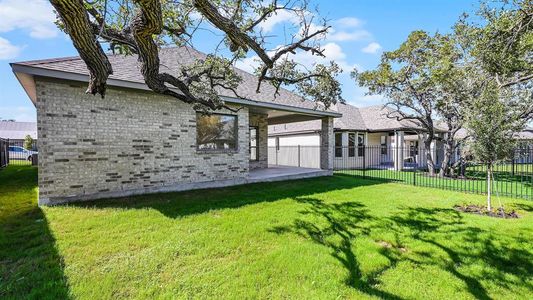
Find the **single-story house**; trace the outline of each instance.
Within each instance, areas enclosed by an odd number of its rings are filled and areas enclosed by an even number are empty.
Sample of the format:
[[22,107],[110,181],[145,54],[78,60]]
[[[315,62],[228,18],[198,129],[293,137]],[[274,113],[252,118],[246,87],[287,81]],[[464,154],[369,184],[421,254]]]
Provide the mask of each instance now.
[[26,136],[31,136],[35,141],[37,138],[37,122],[28,122],[6,121],[0,121],[0,138],[9,139],[10,145],[23,146]]
[[[339,103],[333,109],[342,114],[340,118],[334,119],[334,167],[338,169],[350,168],[375,167],[401,169],[406,168],[415,163],[419,166],[425,163],[423,152],[424,147],[422,143],[426,135],[426,130],[419,125],[412,121],[393,118],[394,112],[391,108],[380,105],[359,108],[349,104]],[[269,147],[278,149],[297,146],[306,147],[318,147],[321,143],[320,138],[321,132],[320,123],[316,121],[307,121],[287,124],[278,124],[269,126]],[[434,141],[431,147],[432,154],[437,165],[443,160],[443,149],[439,141]],[[437,128],[437,135],[443,135],[445,131]]]
[[[70,57],[11,63],[13,71],[37,110],[39,156],[39,204],[48,204],[155,192],[227,186],[252,182],[288,179],[333,174],[333,121],[341,113],[318,108],[314,102],[305,100],[288,90],[281,89],[276,97],[274,87],[266,83],[262,83],[260,93],[256,93],[257,77],[236,68],[243,81],[237,89],[240,99],[228,90],[218,91],[229,106],[241,109],[236,112],[220,110],[209,116],[199,113],[190,105],[171,97],[156,94],[147,87],[139,70],[136,56],[108,55],[114,72],[108,80],[108,88],[105,98],[84,94],[89,77],[87,67],[79,57]],[[320,123],[321,139],[320,169],[268,168],[267,155],[268,126],[306,120],[315,120]],[[160,49],[161,71],[178,75],[180,67],[203,59],[207,56],[191,47]]]

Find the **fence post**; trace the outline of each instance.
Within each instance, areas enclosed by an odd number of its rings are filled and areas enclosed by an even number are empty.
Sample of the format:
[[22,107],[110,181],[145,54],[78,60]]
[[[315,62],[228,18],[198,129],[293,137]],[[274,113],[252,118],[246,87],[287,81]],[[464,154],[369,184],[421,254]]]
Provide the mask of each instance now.
[[363,147],[363,178],[366,178],[366,146],[365,144],[361,147]]
[[301,148],[299,144],[298,146],[298,167],[302,166],[301,165],[300,158],[300,152]]
[[416,186],[416,174],[418,167],[417,168],[418,163],[416,163],[414,167],[413,165],[413,185]]
[[6,166],[9,165],[10,161],[9,149],[10,141],[8,138],[6,144],[7,149],[6,154],[7,154],[6,157]]

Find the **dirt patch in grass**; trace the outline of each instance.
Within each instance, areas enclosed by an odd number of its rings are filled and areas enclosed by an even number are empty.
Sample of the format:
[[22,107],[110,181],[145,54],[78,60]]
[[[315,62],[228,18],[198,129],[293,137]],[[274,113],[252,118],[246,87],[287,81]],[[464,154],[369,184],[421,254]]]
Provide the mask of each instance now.
[[502,218],[519,218],[519,216],[514,210],[510,210],[505,211],[503,207],[498,208],[491,211],[487,210],[487,207],[480,205],[466,204],[464,205],[458,205],[454,206],[455,210],[463,212],[476,214],[493,217]]
[[391,244],[391,243],[384,241],[377,241],[377,244],[381,246],[382,247],[390,249],[391,248],[395,248],[402,252],[403,253],[407,252],[407,249],[404,247],[396,247]]

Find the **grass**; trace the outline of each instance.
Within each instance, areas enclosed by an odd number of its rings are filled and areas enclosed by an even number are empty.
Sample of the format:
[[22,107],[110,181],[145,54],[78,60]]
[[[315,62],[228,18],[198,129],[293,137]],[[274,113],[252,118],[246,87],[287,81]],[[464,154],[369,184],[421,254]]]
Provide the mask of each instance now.
[[36,206],[36,169],[29,167],[10,167],[0,172],[0,298],[78,299],[145,298],[317,298],[460,299],[528,299],[533,293],[533,202],[502,198],[505,205],[518,210],[521,219],[499,219],[461,213],[452,209],[454,204],[483,203],[484,198],[479,196],[345,176],[338,176],[287,182],[258,184],[221,189],[149,195],[66,206],[40,208]]
[[[414,174],[412,170],[399,171],[379,169],[368,169],[364,171],[362,169],[354,170],[338,170],[335,174],[347,175],[385,180],[426,187],[433,187],[450,190],[482,194],[487,192],[486,177],[486,169],[482,166],[472,166],[467,169],[465,173],[465,178],[456,178],[432,176],[428,176],[426,172],[418,171]],[[497,195],[527,199],[533,199],[533,166],[530,164],[514,165],[514,174],[511,165],[499,165],[495,167],[494,174],[494,180],[492,186],[492,192]]]

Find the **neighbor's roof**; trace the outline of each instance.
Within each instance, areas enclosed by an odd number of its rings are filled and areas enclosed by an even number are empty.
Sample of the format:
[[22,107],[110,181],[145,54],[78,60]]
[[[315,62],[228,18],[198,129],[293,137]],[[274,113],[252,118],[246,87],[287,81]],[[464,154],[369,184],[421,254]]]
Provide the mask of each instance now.
[[0,121],[0,138],[9,139],[24,139],[28,135],[35,139],[37,138],[37,122],[20,122],[4,121]]
[[407,120],[403,120],[399,121],[395,118],[398,114],[393,112],[395,110],[387,106],[379,105],[372,106],[359,108],[359,111],[363,119],[365,124],[368,131],[380,131],[403,130],[401,129],[410,130],[424,130],[422,127],[413,121]]
[[[423,130],[423,128],[412,121],[405,120],[399,121],[393,117],[394,113],[393,109],[379,105],[359,108],[348,104],[336,104],[336,110],[343,116],[334,120],[334,128],[340,130],[368,131],[373,132],[400,130]],[[269,126],[269,133],[272,135],[278,135],[298,133],[313,132],[319,131],[321,127],[320,121],[308,121],[302,122]]]
[[[246,104],[253,104],[237,101],[242,99],[257,102],[274,104],[320,111],[332,116],[340,116],[332,111],[325,111],[317,106],[315,102],[304,99],[300,96],[285,89],[280,89],[279,94],[275,96],[275,88],[269,82],[262,82],[260,92],[256,94],[257,82],[257,77],[237,68],[233,69],[242,77],[242,81],[236,90],[241,99],[237,98],[231,91],[221,88],[217,90],[222,97],[228,97],[225,101]],[[28,73],[33,75],[81,81],[88,81],[89,72],[83,60],[79,57],[59,58],[11,63],[14,73]],[[148,90],[140,70],[140,66],[136,56],[113,55],[109,54],[108,57],[113,69],[113,74],[109,76],[108,85],[136,88]],[[175,75],[179,73],[182,67],[206,58],[206,54],[189,47],[160,48],[160,71]],[[19,79],[24,85],[23,80]]]

